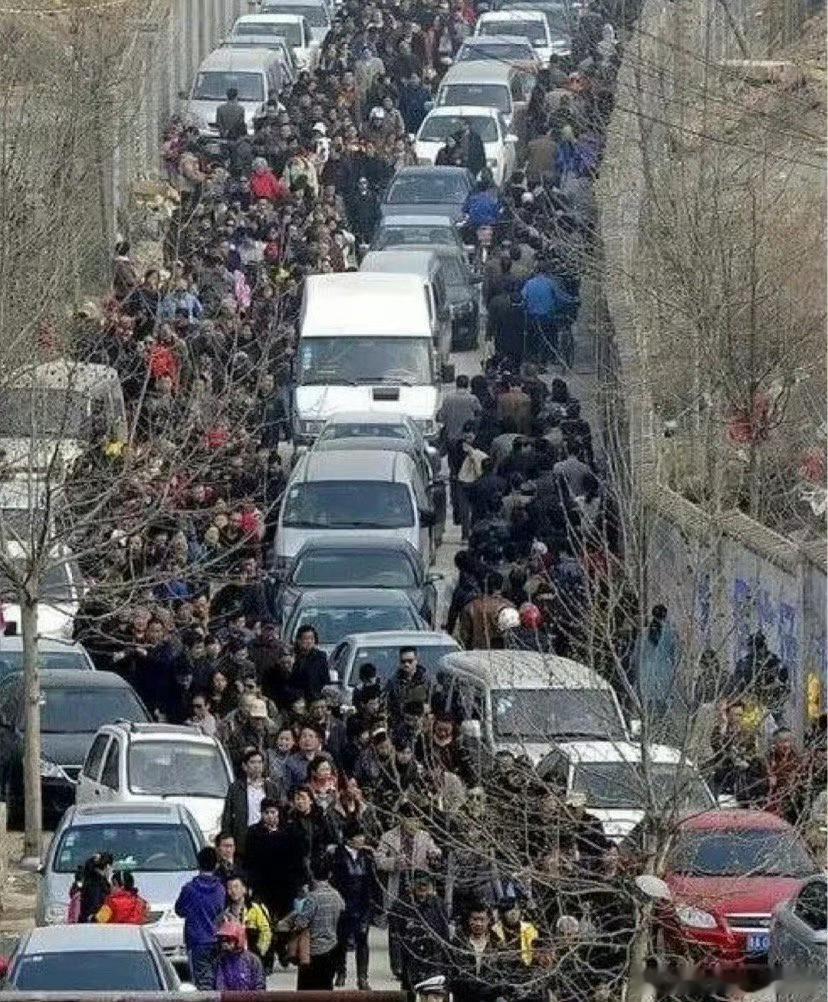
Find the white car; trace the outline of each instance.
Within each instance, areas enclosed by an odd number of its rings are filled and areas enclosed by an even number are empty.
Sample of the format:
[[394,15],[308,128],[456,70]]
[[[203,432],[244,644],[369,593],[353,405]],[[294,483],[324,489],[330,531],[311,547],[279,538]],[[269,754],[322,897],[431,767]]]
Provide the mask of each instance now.
[[490,61],[505,62],[520,68],[538,71],[542,66],[537,50],[529,39],[525,37],[509,35],[500,36],[488,35],[472,36],[464,40],[455,58],[455,62]]
[[444,146],[447,136],[457,131],[462,121],[467,121],[473,131],[477,133],[483,142],[487,164],[492,171],[496,184],[502,185],[516,168],[517,135],[510,133],[502,114],[495,109],[467,106],[441,106],[434,109],[426,116],[416,136],[416,153],[419,165],[433,164],[440,149]]
[[225,797],[233,777],[232,766],[224,749],[218,740],[188,726],[118,722],[100,728],[91,746],[79,776],[76,791],[76,804],[140,804],[159,800],[185,806],[196,820],[206,839],[210,840],[218,834]]
[[649,796],[653,795],[662,812],[705,811],[716,807],[715,799],[694,764],[677,749],[660,745],[648,745],[648,772],[645,778],[641,744],[623,741],[574,740],[557,743],[537,767],[541,779],[560,795],[572,801],[577,800],[601,822],[606,836],[618,842],[643,819]]
[[311,31],[306,19],[302,14],[280,12],[242,15],[235,21],[228,40],[231,44],[235,41],[241,41],[248,37],[278,36],[284,39],[291,48],[299,70],[315,70],[319,57],[319,45],[312,38]]
[[481,15],[476,24],[474,36],[506,36],[510,35],[529,38],[541,63],[547,65],[552,55],[568,55],[571,49],[571,41],[567,38],[560,38],[554,35],[543,12],[530,10],[512,10],[506,11],[487,12]]

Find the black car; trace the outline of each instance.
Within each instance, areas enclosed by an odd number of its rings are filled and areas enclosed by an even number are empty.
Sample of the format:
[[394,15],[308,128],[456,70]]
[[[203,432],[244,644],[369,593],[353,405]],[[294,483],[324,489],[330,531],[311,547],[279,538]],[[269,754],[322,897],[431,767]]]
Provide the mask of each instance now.
[[433,626],[437,603],[436,577],[428,574],[420,554],[405,540],[353,542],[311,540],[304,545],[293,560],[276,593],[275,601],[277,618],[281,618],[294,608],[301,595],[310,590],[354,588],[389,589],[405,592],[421,617]]
[[[95,735],[101,725],[123,719],[135,722],[148,722],[150,718],[145,707],[130,685],[119,676],[109,672],[62,670],[44,670],[40,672],[42,749],[40,768],[44,813],[49,818],[60,815],[74,800],[74,785]],[[22,820],[24,803],[23,756],[25,729],[25,706],[23,673],[7,676],[0,688],[0,783],[10,823],[17,824]]]
[[403,167],[396,172],[382,201],[381,212],[384,217],[399,215],[411,216],[415,215],[424,216],[431,215],[448,216],[456,221],[462,217],[464,204],[473,187],[474,180],[470,171],[463,167],[428,166],[424,167]]

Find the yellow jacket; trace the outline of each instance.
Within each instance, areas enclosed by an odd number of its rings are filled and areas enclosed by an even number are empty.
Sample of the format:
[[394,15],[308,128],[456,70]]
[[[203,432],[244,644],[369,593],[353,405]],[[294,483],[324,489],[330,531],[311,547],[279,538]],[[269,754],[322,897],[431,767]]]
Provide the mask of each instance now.
[[[538,931],[533,924],[525,921],[520,921],[520,950],[522,963],[526,966],[532,965],[533,957],[533,946],[539,935]],[[505,934],[502,923],[498,922],[493,927],[494,934],[502,943],[505,942]]]
[[235,913],[228,908],[225,912],[223,917],[239,922],[243,925],[248,933],[248,949],[252,949],[260,957],[265,955],[272,941],[271,919],[267,907],[259,902],[243,905],[240,913]]

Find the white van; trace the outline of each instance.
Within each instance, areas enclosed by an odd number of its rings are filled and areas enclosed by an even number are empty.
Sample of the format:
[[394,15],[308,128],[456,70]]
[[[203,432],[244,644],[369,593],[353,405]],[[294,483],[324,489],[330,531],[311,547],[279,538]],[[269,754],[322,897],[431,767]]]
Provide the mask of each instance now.
[[500,112],[508,128],[517,132],[517,118],[522,118],[535,84],[534,73],[507,63],[500,63],[490,60],[458,62],[449,68],[442,80],[436,96],[435,107],[452,106],[465,106],[479,108],[492,108]]
[[262,38],[268,36],[282,37],[290,47],[298,70],[315,70],[319,57],[319,45],[314,41],[309,27],[303,14],[263,13],[240,16],[234,24],[228,40],[231,44],[235,41],[242,41],[248,38]]
[[484,742],[493,752],[509,752],[515,755],[526,755],[536,764],[553,749],[553,743],[568,739],[629,740],[630,735],[614,691],[608,682],[593,669],[566,658],[534,652],[510,650],[471,650],[448,655],[441,659],[438,675],[447,710],[459,704],[466,719],[479,721]]
[[542,66],[548,66],[551,55],[569,55],[570,41],[554,35],[543,11],[523,10],[501,11],[483,13],[478,20],[475,29],[475,36],[515,36],[529,38]]
[[274,566],[277,571],[284,569],[308,541],[316,539],[342,543],[357,538],[361,543],[403,539],[421,554],[426,565],[434,555],[433,531],[436,521],[434,509],[414,458],[405,452],[354,449],[338,452],[309,452],[300,457],[287,484],[279,513],[274,551]]
[[54,456],[66,469],[82,453],[92,436],[105,435],[108,440],[126,441],[127,419],[122,389],[116,370],[109,366],[58,359],[11,375],[0,391],[0,448],[5,454],[5,462],[14,470],[21,470],[30,475],[38,471],[53,470]]
[[[66,546],[55,544],[45,561],[45,569],[42,573],[39,586],[38,631],[41,636],[68,639],[72,637],[74,620],[84,593],[84,584],[79,567],[71,551]],[[22,634],[22,613],[14,583],[0,572],[0,605],[3,615],[3,633],[10,635]],[[31,545],[17,540],[7,540],[5,548],[5,559],[7,566],[13,568],[14,580],[18,581],[31,567],[37,552],[32,550]]]
[[263,0],[261,7],[261,13],[278,13],[300,15],[304,17],[311,32],[312,39],[320,49],[331,27],[331,9],[324,0]]
[[262,114],[269,99],[278,96],[283,84],[280,58],[274,51],[266,48],[238,48],[224,46],[213,51],[201,64],[192,86],[186,110],[196,121],[201,132],[208,134],[217,134],[216,115],[218,107],[226,101],[227,90],[234,87],[238,93],[238,100],[243,107],[248,131],[252,132],[254,120]]
[[432,325],[423,280],[414,275],[346,273],[309,276],[305,281],[298,346],[294,364],[294,384],[292,410],[294,446],[310,445],[331,415],[345,411],[396,413],[411,417],[427,439],[435,440],[438,430],[436,418],[441,396],[441,377],[454,378],[450,365],[440,370],[432,336]]
[[371,251],[365,255],[360,267],[361,273],[392,274],[413,274],[422,280],[428,303],[433,340],[441,364],[448,362],[451,349],[452,326],[444,264],[436,253],[425,250],[402,250]]

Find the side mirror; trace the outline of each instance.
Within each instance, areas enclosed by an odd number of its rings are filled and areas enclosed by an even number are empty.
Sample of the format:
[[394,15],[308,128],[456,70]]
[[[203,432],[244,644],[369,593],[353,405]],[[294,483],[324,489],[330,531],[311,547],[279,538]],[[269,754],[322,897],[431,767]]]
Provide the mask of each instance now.
[[433,583],[444,580],[445,576],[442,572],[433,572],[428,575],[427,580],[429,583]]
[[444,363],[441,368],[441,379],[443,383],[453,383],[455,379],[455,366],[450,363]]
[[187,100],[189,95],[187,91],[183,90],[179,90],[178,93],[178,98],[182,100]]
[[408,133],[408,138],[409,142],[414,143],[416,140],[416,134],[414,133]]
[[508,133],[505,137],[505,143],[517,144],[519,142],[519,138],[516,134]]
[[36,873],[41,875],[45,873],[46,866],[44,861],[42,861],[37,864]]
[[183,993],[193,993],[197,991],[196,987],[193,983],[189,982],[181,982],[179,985],[179,991]]
[[434,107],[434,100],[429,100],[424,102],[423,106],[426,112],[430,112]]
[[420,526],[426,528],[432,528],[436,523],[435,512],[431,509],[424,509],[419,512]]
[[630,720],[630,733],[632,737],[637,739],[641,736],[642,728],[642,721],[638,718],[634,718]]
[[329,669],[329,677],[331,681],[331,684],[339,684],[340,680],[339,674],[337,670],[333,669]]

